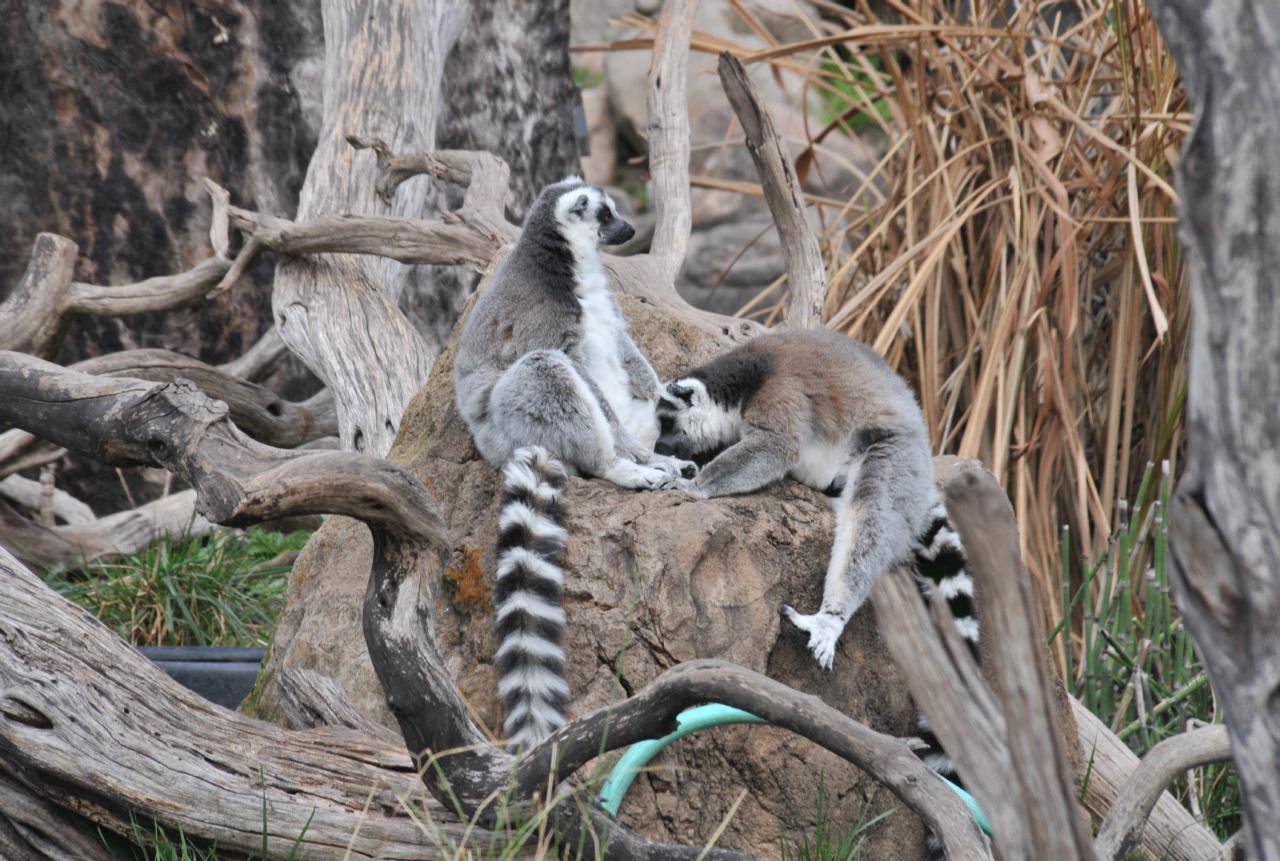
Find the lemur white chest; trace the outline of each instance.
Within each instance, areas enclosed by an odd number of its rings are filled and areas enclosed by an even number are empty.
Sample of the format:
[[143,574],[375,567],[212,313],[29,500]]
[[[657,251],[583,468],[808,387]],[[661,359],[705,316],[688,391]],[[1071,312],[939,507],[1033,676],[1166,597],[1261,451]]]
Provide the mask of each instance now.
[[819,490],[827,490],[838,477],[843,477],[848,472],[852,460],[847,443],[834,444],[811,436],[802,443],[797,462],[790,472],[790,476],[801,483]]
[[578,262],[575,292],[581,306],[581,355],[583,364],[623,426],[635,437],[643,439],[656,434],[656,418],[653,404],[638,400],[632,396],[627,373],[622,362],[622,341],[627,327],[608,288],[607,276],[598,259]]

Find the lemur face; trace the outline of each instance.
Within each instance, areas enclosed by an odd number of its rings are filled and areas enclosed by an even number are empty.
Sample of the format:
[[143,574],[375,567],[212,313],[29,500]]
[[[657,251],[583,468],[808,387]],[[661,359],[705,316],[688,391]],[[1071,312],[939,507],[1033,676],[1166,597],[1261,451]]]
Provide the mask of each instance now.
[[561,230],[572,243],[598,247],[602,245],[616,245],[626,242],[635,235],[634,228],[618,215],[616,206],[610,197],[601,189],[593,186],[580,185],[562,193],[556,203],[556,220]]
[[704,383],[696,378],[690,377],[676,380],[667,384],[660,392],[656,410],[660,425],[660,436],[655,448],[656,452],[703,463],[723,448],[736,442],[740,434],[741,415],[738,409],[729,410],[710,397]]

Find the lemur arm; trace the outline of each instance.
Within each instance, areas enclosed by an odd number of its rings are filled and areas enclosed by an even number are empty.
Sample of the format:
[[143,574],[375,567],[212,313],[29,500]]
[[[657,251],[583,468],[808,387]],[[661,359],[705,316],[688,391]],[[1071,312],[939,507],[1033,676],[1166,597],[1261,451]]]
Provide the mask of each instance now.
[[654,370],[646,358],[640,351],[627,333],[623,332],[620,341],[621,362],[628,378],[632,395],[639,400],[657,401],[659,395],[660,383]]
[[613,437],[616,451],[619,456],[640,463],[648,463],[648,455],[623,426],[595,381],[582,363],[575,350],[568,354],[571,364],[586,384],[606,419]]
[[715,497],[753,492],[782,479],[795,464],[799,455],[799,444],[793,434],[757,427],[749,427],[738,442],[726,449],[701,469],[694,481],[697,487],[709,497]]

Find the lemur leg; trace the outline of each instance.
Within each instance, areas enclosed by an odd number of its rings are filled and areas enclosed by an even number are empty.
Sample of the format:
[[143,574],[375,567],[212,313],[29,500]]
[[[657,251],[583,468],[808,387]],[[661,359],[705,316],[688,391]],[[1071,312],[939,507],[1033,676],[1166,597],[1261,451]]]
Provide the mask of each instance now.
[[757,428],[749,428],[741,439],[722,452],[702,468],[693,482],[678,482],[677,487],[697,496],[714,497],[753,492],[784,478],[796,461],[798,454],[796,445],[789,435]]
[[491,420],[487,427],[504,429],[501,440],[496,438],[496,431],[485,435],[484,443],[498,461],[505,461],[512,452],[497,450],[537,444],[580,473],[600,477],[627,488],[655,489],[670,485],[674,478],[666,471],[636,463],[624,456],[605,413],[587,381],[576,371],[570,359],[562,351],[536,350],[528,353],[506,370],[495,385],[490,397]]
[[809,635],[808,647],[824,670],[831,668],[839,638],[850,618],[866,601],[877,578],[907,558],[927,516],[932,489],[932,471],[927,446],[915,439],[890,436],[871,445],[850,469],[840,496],[835,502],[836,526],[832,551],[824,583],[823,601],[817,613],[804,616],[788,605],[783,607],[784,616]]

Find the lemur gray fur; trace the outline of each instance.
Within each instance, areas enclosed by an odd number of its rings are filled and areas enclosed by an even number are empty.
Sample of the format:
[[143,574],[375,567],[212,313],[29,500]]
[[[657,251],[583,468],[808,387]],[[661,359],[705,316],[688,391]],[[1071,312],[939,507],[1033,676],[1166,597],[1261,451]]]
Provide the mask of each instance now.
[[[684,491],[703,498],[752,492],[788,476],[835,498],[836,530],[819,612],[805,616],[784,604],[783,615],[809,635],[809,648],[823,668],[830,669],[839,637],[851,616],[864,603],[876,578],[896,565],[911,561],[923,593],[947,600],[959,632],[977,658],[979,628],[973,605],[974,585],[965,570],[963,550],[936,489],[924,418],[908,385],[871,349],[838,333],[818,329],[762,335],[665,386],[658,411],[662,431],[657,450],[704,463],[695,480],[677,482]],[[922,713],[918,733],[927,746],[920,754],[925,764],[945,777],[957,779],[952,765]]]
[[930,449],[922,413],[908,385],[871,348],[837,333],[819,329],[762,335],[667,385],[658,410],[663,431],[657,448],[682,458],[698,458],[719,449],[693,480],[677,484],[698,497],[748,493],[788,476],[835,497],[836,531],[819,612],[806,616],[785,605],[783,615],[809,635],[809,647],[822,668],[831,668],[838,639],[851,615],[866,601],[876,577],[923,552],[930,563],[944,548],[960,561],[945,577],[948,593],[972,595],[958,541],[946,522],[934,481]]
[[508,740],[515,745],[534,745],[561,724],[568,698],[561,641],[564,617],[561,601],[564,531],[557,501],[566,471],[602,478],[626,488],[659,489],[697,471],[691,462],[652,453],[659,431],[656,409],[660,386],[655,372],[630,338],[601,261],[600,246],[625,242],[634,234],[606,193],[573,177],[544,189],[529,208],[519,240],[477,300],[461,333],[454,369],[456,402],[481,455],[494,466],[505,466],[496,594],[499,644],[496,658]]

